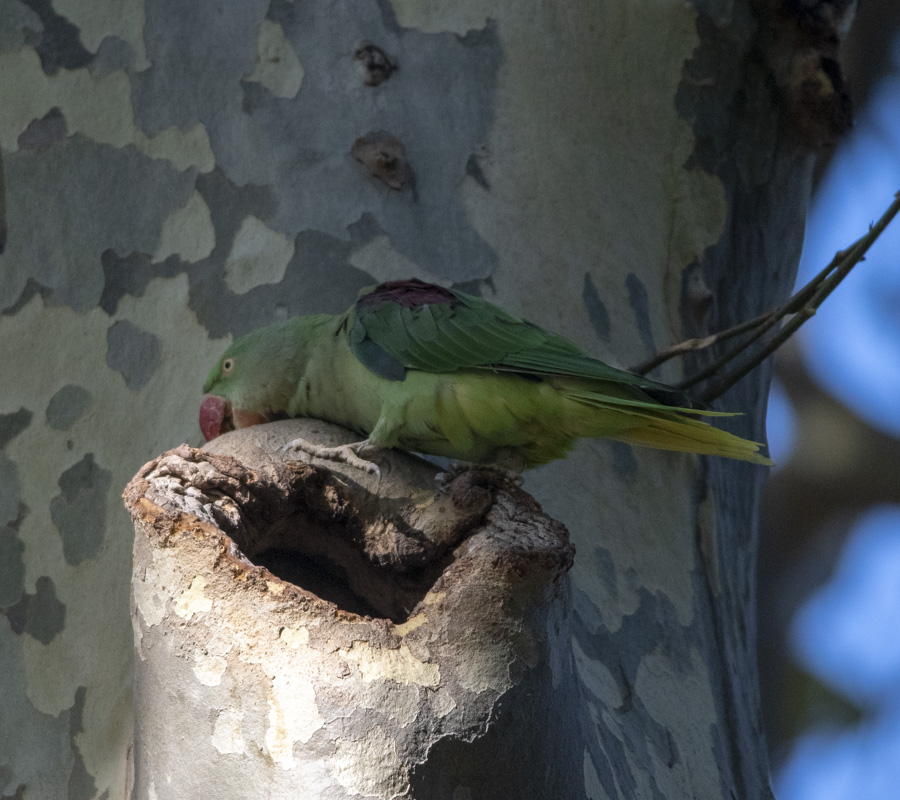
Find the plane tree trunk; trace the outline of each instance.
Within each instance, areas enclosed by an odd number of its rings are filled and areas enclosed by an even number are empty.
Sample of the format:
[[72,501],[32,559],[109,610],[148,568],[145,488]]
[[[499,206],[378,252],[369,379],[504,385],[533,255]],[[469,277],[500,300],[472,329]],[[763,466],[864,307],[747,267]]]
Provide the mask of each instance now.
[[[137,638],[136,783],[138,796],[166,796],[160,777],[181,766],[178,792],[234,772],[236,796],[287,796],[302,785],[332,797],[770,797],[755,660],[756,509],[764,468],[587,441],[567,460],[533,472],[525,485],[569,530],[578,552],[571,575],[566,534],[516,489],[479,487],[475,511],[433,490],[433,469],[408,464],[376,487],[368,477],[270,463],[284,437],[259,428],[212,448],[237,457],[235,464],[181,449],[147,467],[131,490],[152,501],[138,514],[135,596]],[[321,74],[312,60],[295,103],[329,81],[358,83],[297,134],[297,145],[334,153],[336,175],[317,225],[335,235],[343,217],[355,249],[347,260],[316,262],[293,312],[337,304],[320,280],[355,289],[358,269],[376,279],[418,276],[464,287],[574,338],[602,358],[635,363],[674,340],[734,324],[774,305],[790,288],[800,244],[811,160],[784,110],[790,90],[770,68],[779,32],[741,5],[716,10],[680,4],[566,4],[482,11],[407,5],[388,15],[352,17],[359,43],[300,6],[278,20],[299,53],[354,54],[356,74],[345,61]],[[261,146],[285,145],[274,125],[289,114],[268,97],[244,124],[225,171],[239,184],[259,179]],[[728,395],[726,407],[747,412],[731,428],[760,440],[768,372],[762,369]],[[217,492],[235,504],[234,519],[215,512]],[[335,605],[322,604],[280,582],[279,575]],[[677,381],[684,367],[669,363],[659,377]],[[442,517],[439,547],[425,532]],[[251,321],[241,316],[227,328],[241,334]]]
[[[757,501],[765,470],[751,465],[583,442],[570,459],[533,472],[525,485],[570,531],[578,552],[569,582],[567,536],[517,490],[479,489],[488,509],[443,530],[441,547],[423,546],[431,516],[469,514],[432,489],[434,470],[400,471],[381,485],[342,469],[347,484],[270,461],[284,437],[261,428],[225,438],[211,449],[236,456],[234,465],[181,449],[163,456],[140,473],[129,503],[138,520],[134,621],[138,638],[136,768],[138,796],[165,793],[158,779],[181,763],[192,786],[258,762],[252,784],[262,797],[313,784],[324,797],[769,797],[757,685],[753,586]],[[715,11],[681,4],[554,5],[484,11],[406,5],[393,16],[356,17],[358,85],[297,137],[344,160],[325,198],[333,213],[317,223],[329,230],[349,215],[353,266],[380,280],[414,275],[464,287],[577,339],[590,351],[620,364],[639,361],[670,342],[752,317],[784,297],[794,276],[808,186],[809,157],[780,109],[790,87],[776,87],[765,57],[778,35],[741,5]],[[243,183],[261,174],[257,146],[277,140],[275,103],[250,114],[230,167]],[[314,52],[350,54],[347,32],[331,30],[317,13],[297,8],[279,22],[301,51],[319,29]],[[748,412],[731,427],[759,440],[769,373],[761,370],[728,395],[728,407]],[[330,261],[318,262],[293,310],[319,310],[323,269],[341,292],[358,280],[328,242]],[[318,492],[331,499],[324,518],[295,518]],[[346,62],[325,75],[306,73],[309,89],[348,77]],[[279,574],[335,605],[319,603],[280,584]],[[214,508],[222,492],[238,510],[227,520]],[[174,749],[168,732],[177,719],[185,732]],[[415,523],[395,503],[414,497]],[[236,335],[251,325],[243,315],[227,326]],[[660,377],[675,381],[682,370],[669,363]],[[221,488],[223,471],[245,495]],[[337,575],[327,587],[313,572]],[[198,748],[185,760],[184,740]],[[373,508],[364,488],[382,498]]]
[[[571,338],[614,365],[634,365],[670,343],[752,318],[785,297],[794,278],[808,193],[811,148],[842,128],[846,110],[833,80],[838,3],[790,8],[773,0],[552,0],[548,2],[216,0],[127,2],[106,14],[94,0],[7,1],[0,17],[0,119],[8,240],[0,261],[0,332],[11,380],[0,381],[0,525],[4,526],[0,643],[5,673],[0,794],[24,798],[225,797],[242,779],[240,796],[293,796],[461,798],[769,798],[770,794],[757,688],[754,587],[757,503],[765,470],[751,465],[582,441],[569,458],[529,473],[524,488],[475,483],[438,496],[429,469],[398,454],[388,457],[408,488],[389,477],[381,488],[344,472],[271,463],[257,451],[272,433],[250,430],[230,458],[173,446],[200,441],[195,422],[203,376],[231,337],[298,313],[343,311],[364,285],[412,276],[464,288]],[[723,424],[740,435],[762,439],[768,367],[756,371],[715,405],[746,413]],[[118,491],[148,458],[127,493],[135,520],[133,641],[127,625],[131,538]],[[709,359],[667,363],[655,376],[671,383]],[[338,578],[311,585],[333,540]],[[314,552],[283,552],[296,523]],[[132,738],[131,667],[135,657],[135,722]]]

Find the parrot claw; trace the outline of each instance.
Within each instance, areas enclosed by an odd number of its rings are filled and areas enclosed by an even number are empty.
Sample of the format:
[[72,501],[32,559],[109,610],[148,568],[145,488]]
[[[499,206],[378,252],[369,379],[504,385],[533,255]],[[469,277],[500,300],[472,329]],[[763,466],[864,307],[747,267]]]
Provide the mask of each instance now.
[[380,481],[382,472],[376,463],[360,458],[360,452],[375,447],[368,439],[360,442],[331,447],[323,446],[298,438],[287,443],[278,450],[282,458],[291,450],[298,450],[307,454],[312,457],[340,462],[344,463],[373,475]]

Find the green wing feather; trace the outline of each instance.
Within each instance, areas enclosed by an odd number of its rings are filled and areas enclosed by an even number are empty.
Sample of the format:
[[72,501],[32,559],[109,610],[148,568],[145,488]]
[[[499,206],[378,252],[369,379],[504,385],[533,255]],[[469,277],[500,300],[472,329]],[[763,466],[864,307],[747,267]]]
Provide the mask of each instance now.
[[[348,312],[345,325],[353,353],[369,370],[391,380],[404,380],[407,370],[431,373],[505,373],[549,383],[564,401],[585,408],[585,414],[564,410],[565,422],[542,429],[529,446],[520,445],[521,454],[531,466],[556,458],[579,436],[607,436],[635,445],[725,456],[763,465],[772,462],[758,452],[760,445],[711,426],[688,415],[733,416],[727,413],[691,408],[688,398],[669,386],[612,367],[587,355],[574,343],[511,314],[473,295],[409,280],[383,284],[364,297]],[[458,412],[472,424],[474,418],[486,422],[486,429],[474,431],[493,446],[505,440],[505,423],[530,415],[524,407],[513,411],[516,400],[508,396],[500,403],[508,413],[502,424],[498,423],[494,401],[485,405],[476,397],[465,393]],[[529,391],[516,394],[528,406]],[[502,395],[501,386],[496,386],[497,396]]]
[[471,369],[515,374],[537,379],[568,378],[602,382],[603,386],[568,387],[567,394],[590,404],[601,390],[604,403],[651,410],[678,408],[679,413],[719,416],[729,414],[688,408],[689,401],[672,387],[617,369],[587,355],[574,343],[511,314],[480,298],[456,290],[443,290],[455,299],[409,307],[388,298],[380,302],[359,303],[351,309],[349,317],[349,341],[357,357],[371,371],[394,380],[402,379],[405,368],[442,374]]

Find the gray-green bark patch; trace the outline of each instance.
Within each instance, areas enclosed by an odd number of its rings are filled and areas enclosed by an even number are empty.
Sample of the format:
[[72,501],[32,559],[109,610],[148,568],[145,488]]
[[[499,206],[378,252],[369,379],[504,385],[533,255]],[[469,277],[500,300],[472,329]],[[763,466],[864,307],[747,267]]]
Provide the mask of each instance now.
[[54,75],[61,69],[75,70],[89,64],[93,56],[85,49],[80,40],[79,29],[65,17],[55,12],[51,0],[22,0],[25,4],[34,11],[42,23],[43,31],[34,46],[40,59],[42,68],[47,75]]
[[149,69],[131,75],[135,123],[150,137],[176,124],[184,130],[199,120],[209,126],[222,114],[241,115],[241,78],[252,73],[257,60],[257,33],[268,3],[264,0],[230,3],[224,8],[220,0],[193,0],[189,4],[179,0],[148,0],[145,4],[146,21],[143,32],[147,56],[152,65]]
[[23,407],[16,412],[5,414],[0,414],[0,448],[4,448],[11,440],[28,427],[32,418],[32,412]]
[[[650,765],[656,759],[671,766],[681,758],[669,730],[654,719],[634,689],[642,659],[648,654],[643,645],[662,651],[671,667],[678,674],[689,675],[691,671],[690,647],[700,636],[697,628],[680,625],[676,611],[669,598],[659,592],[653,594],[640,587],[640,604],[634,613],[623,617],[621,627],[613,633],[604,624],[600,611],[581,590],[573,587],[575,637],[579,649],[592,662],[604,665],[615,681],[622,703],[610,711],[616,716],[610,718],[611,724],[598,726],[599,742],[587,745],[602,780],[614,775],[619,796],[634,797],[640,794],[631,766],[635,762]],[[586,683],[582,688],[586,699],[598,708],[606,707],[606,699],[594,696]],[[654,797],[662,798],[665,794],[656,784],[651,771],[647,775]],[[600,565],[608,561],[608,551],[595,547],[594,555]],[[610,572],[607,567],[604,571],[608,581]],[[630,761],[627,753],[632,753],[634,761]]]
[[[274,1],[267,16],[282,26],[287,41],[299,55],[305,75],[296,99],[277,98],[258,83],[246,86],[243,106],[217,116],[207,124],[217,163],[235,184],[271,185],[280,200],[277,212],[266,224],[292,238],[302,230],[316,230],[343,239],[349,226],[369,213],[397,251],[435,276],[463,281],[490,275],[498,258],[470,224],[458,188],[470,171],[470,156],[484,146],[492,119],[496,76],[502,59],[498,38],[492,25],[461,37],[451,33],[429,34],[398,26],[389,9],[372,3],[343,2],[328,5]],[[350,151],[355,140],[378,129],[401,140],[415,180],[402,191],[388,191],[351,157]],[[358,72],[353,52],[364,39],[397,56],[398,71],[377,87],[366,86]],[[423,114],[423,98],[427,98],[428,110]]]
[[120,320],[112,325],[107,332],[107,365],[122,374],[128,387],[135,390],[143,389],[161,362],[161,347],[158,337],[139,328],[128,320]]
[[66,431],[84,414],[91,402],[91,395],[87,390],[77,384],[67,384],[54,394],[50,401],[46,410],[46,417],[48,425],[55,430]]
[[24,504],[20,504],[18,516],[10,522],[0,527],[0,608],[10,606],[19,600],[24,590],[24,544],[18,536],[18,532],[27,512],[27,508]]
[[6,616],[14,633],[18,634],[27,633],[43,645],[49,644],[64,627],[66,607],[57,597],[55,586],[51,578],[47,576],[42,576],[37,579],[35,593],[25,593],[15,605],[2,609],[2,613]]
[[134,53],[129,43],[116,36],[106,36],[102,41],[97,51],[96,57],[89,67],[91,74],[98,79],[116,70],[128,70],[132,64]]
[[42,119],[32,120],[26,128],[19,136],[17,142],[20,149],[25,150],[43,150],[64,139],[68,133],[66,121],[62,111],[57,107],[53,107]]
[[101,260],[104,278],[103,290],[100,300],[100,306],[110,317],[115,314],[120,300],[127,295],[138,297],[142,295],[147,284],[154,277],[170,278],[186,272],[188,266],[179,257],[174,255],[158,263],[152,263],[150,254],[141,252],[132,252],[123,256],[110,249],[102,253]]
[[93,776],[87,771],[82,754],[79,750],[76,737],[84,731],[83,720],[83,715],[86,693],[86,686],[80,686],[75,692],[75,702],[71,710],[69,732],[70,744],[74,757],[74,763],[69,778],[67,800],[90,800],[95,797],[97,789]]
[[[193,188],[194,171],[179,172],[169,161],[146,158],[131,147],[120,149],[94,143],[77,134],[42,149],[21,151],[5,156],[8,226],[16,234],[10,237],[4,260],[4,279],[0,284],[0,310],[14,304],[30,280],[53,291],[48,301],[69,306],[80,312],[96,306],[102,294],[104,279],[100,255],[110,248],[122,254],[137,251],[153,253],[157,245],[163,221],[170,213],[184,205]],[[88,188],[100,185],[104,189],[86,194]]]
[[63,540],[63,554],[66,562],[73,566],[96,556],[101,547],[105,531],[105,513],[107,497],[111,484],[112,473],[96,464],[92,453],[87,453],[83,459],[64,472],[59,479],[60,494],[53,498],[50,503],[51,517]]
[[609,342],[611,327],[609,315],[590,274],[586,272],[584,278],[584,284],[582,294],[582,301],[585,305],[592,328],[598,337],[605,342]]
[[18,0],[0,0],[0,53],[17,51],[22,47],[27,38],[38,36],[42,32],[43,27],[37,14]]
[[612,453],[613,463],[616,474],[620,476],[624,479],[630,479],[636,476],[638,467],[637,460],[631,446],[624,443],[614,441],[610,441],[605,444]]
[[20,502],[20,483],[15,463],[4,452],[0,451],[0,523],[6,523],[15,519],[18,515]]
[[648,295],[646,287],[639,277],[633,273],[629,273],[626,278],[625,284],[628,291],[629,302],[634,312],[641,340],[648,356],[658,352],[655,344],[650,320]]
[[224,279],[225,263],[241,221],[251,214],[271,226],[270,220],[278,206],[269,187],[236,185],[217,169],[210,174],[198,176],[197,188],[209,208],[216,235],[216,246],[208,258],[188,268],[191,285],[190,307],[214,339],[230,333],[240,335],[262,325],[303,313],[343,311],[355,301],[359,289],[374,282],[369,275],[351,266],[349,260],[352,253],[382,233],[368,216],[348,229],[349,237],[336,237],[314,230],[303,231],[296,236],[294,255],[285,270],[285,277],[278,284],[262,284],[239,296],[229,290]]

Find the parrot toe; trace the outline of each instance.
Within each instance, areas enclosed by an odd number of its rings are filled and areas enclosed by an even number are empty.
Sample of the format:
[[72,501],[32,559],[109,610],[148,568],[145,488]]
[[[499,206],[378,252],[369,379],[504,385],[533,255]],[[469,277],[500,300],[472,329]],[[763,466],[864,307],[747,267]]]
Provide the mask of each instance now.
[[307,454],[312,457],[342,462],[373,475],[380,480],[381,472],[377,464],[366,460],[358,455],[363,451],[378,448],[368,440],[344,445],[329,447],[315,444],[301,438],[297,438],[285,444],[278,452],[283,458],[288,452],[296,450]]

